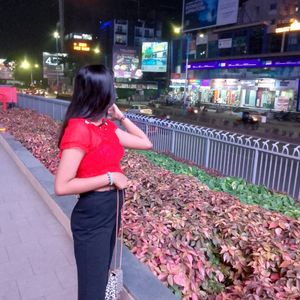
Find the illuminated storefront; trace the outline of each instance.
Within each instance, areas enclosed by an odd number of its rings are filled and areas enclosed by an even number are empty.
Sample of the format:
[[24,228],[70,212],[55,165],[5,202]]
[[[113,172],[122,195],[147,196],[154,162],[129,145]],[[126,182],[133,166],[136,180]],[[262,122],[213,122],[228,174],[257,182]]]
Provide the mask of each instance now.
[[[230,60],[220,61],[192,62],[189,67],[193,76],[192,80],[200,82],[197,86],[198,101],[202,103],[216,103],[224,105],[264,109],[273,109],[277,111],[286,110],[295,110],[300,108],[298,91],[300,72],[300,58],[295,58],[285,59],[275,58],[269,59],[264,59]],[[193,85],[189,84],[189,89],[193,91]]]

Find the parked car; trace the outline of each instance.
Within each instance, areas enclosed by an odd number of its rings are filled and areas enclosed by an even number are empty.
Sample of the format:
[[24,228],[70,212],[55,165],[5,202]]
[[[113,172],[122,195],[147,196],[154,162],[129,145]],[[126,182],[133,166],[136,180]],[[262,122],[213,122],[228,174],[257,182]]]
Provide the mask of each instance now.
[[127,112],[132,113],[142,114],[147,115],[153,115],[153,112],[151,108],[145,105],[133,105],[132,107],[127,110]]

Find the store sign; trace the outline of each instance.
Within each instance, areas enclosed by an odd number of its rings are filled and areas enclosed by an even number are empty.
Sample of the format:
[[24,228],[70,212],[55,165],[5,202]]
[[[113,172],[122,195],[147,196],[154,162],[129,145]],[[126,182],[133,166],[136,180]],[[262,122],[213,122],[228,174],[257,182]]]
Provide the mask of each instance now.
[[218,48],[221,49],[232,48],[232,38],[227,38],[225,39],[219,39],[218,42]]
[[184,10],[183,14],[184,18],[184,32],[192,31],[209,27],[221,26],[223,25],[232,24],[237,22],[239,0],[209,0],[211,1],[203,0],[184,0]]
[[140,68],[140,60],[138,55],[135,49],[133,48],[126,47],[120,46],[114,46],[113,53],[113,66],[114,74],[115,78],[131,78],[138,79],[142,77],[142,72]]
[[228,68],[244,68],[257,67],[261,66],[261,60],[259,59],[250,59],[248,60],[233,60],[222,62],[220,64],[221,67]]
[[168,45],[168,43],[166,42],[143,42],[142,47],[142,71],[145,72],[166,72],[167,70]]
[[[193,70],[206,69],[214,69],[219,67],[219,62],[215,61],[211,62],[207,62],[191,63],[188,67],[188,68]],[[185,65],[184,68],[185,70]]]
[[58,53],[52,54],[47,52],[43,52],[43,77],[46,78],[55,78],[58,76],[64,76],[64,68],[63,59],[67,57],[67,53]]
[[298,86],[298,80],[276,80],[276,90],[289,89],[291,89],[296,90]]
[[187,67],[192,70],[210,69],[214,69],[221,68],[219,69],[241,68],[249,68],[284,67],[300,67],[300,59],[293,60],[293,59],[284,60],[282,59],[267,60],[257,59],[243,59],[239,60],[235,60],[215,61],[197,62],[193,62]]
[[257,80],[256,85],[257,87],[262,88],[267,88],[273,90],[274,90],[275,86],[275,84],[276,80],[271,78],[267,78],[265,79],[261,79]]
[[265,66],[270,67],[289,67],[300,66],[300,59],[296,60],[269,60],[265,61]]
[[91,47],[89,43],[85,42],[73,42],[73,50],[76,51],[80,51],[87,52],[91,51]]
[[91,41],[93,39],[91,34],[74,34],[73,37],[74,39],[79,40],[89,40]]

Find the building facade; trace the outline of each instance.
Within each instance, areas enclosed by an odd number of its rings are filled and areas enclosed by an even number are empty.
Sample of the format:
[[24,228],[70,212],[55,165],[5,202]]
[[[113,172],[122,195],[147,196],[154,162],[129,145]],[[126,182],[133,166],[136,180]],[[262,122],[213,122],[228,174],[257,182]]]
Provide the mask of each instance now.
[[[188,66],[189,92],[192,99],[204,103],[215,103],[232,106],[240,106],[264,110],[264,109],[280,111],[285,110],[300,110],[299,96],[300,60],[300,17],[300,0],[248,0],[239,2],[237,13],[236,22],[221,26],[212,26],[208,28],[198,29],[189,31],[182,39],[182,51],[181,78],[184,78],[186,52],[188,56]],[[174,91],[182,89],[182,81],[172,80],[171,86]],[[176,69],[172,71],[178,74],[178,64]]]
[[143,20],[134,21],[130,20],[125,20],[115,19],[113,20],[103,21],[100,27],[99,40],[103,54],[102,61],[105,65],[109,66],[114,72],[118,96],[122,98],[127,98],[131,96],[142,99],[144,95],[148,97],[156,95],[159,88],[160,79],[153,73],[150,75],[142,72],[141,65],[142,45],[146,42],[160,42],[162,37],[162,22],[151,22]]

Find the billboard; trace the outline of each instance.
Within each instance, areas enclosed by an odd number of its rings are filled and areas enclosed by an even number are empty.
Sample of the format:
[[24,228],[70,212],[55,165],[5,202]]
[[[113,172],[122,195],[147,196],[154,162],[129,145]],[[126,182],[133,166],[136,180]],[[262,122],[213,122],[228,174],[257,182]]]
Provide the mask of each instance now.
[[57,78],[57,76],[63,77],[64,75],[64,68],[63,59],[67,57],[66,53],[54,53],[43,52],[43,77],[46,78]]
[[7,62],[7,60],[5,59],[0,59],[0,79],[4,79],[6,80],[13,79],[13,73],[15,66],[15,62]]
[[168,43],[166,42],[143,42],[142,47],[142,71],[145,72],[167,72],[168,49]]
[[113,69],[115,78],[125,78],[138,79],[142,77],[142,72],[140,68],[140,60],[136,50],[133,48],[126,47],[122,46],[114,46],[113,51]]
[[237,22],[239,0],[185,0],[184,3],[183,22],[184,26],[183,30],[186,32],[204,28],[211,27],[220,26],[235,23]]

